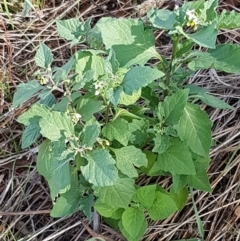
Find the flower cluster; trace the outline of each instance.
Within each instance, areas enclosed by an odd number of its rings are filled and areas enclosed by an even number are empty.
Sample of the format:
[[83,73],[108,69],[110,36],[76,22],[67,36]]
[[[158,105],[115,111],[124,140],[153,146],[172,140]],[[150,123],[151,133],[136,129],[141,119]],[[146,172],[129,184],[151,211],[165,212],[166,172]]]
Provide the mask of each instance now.
[[100,80],[94,83],[95,91],[95,95],[99,95],[104,88],[106,87],[106,83],[104,81]]
[[195,10],[187,10],[186,13],[187,18],[188,22],[187,21],[187,26],[193,27],[194,30],[196,30],[200,22]]

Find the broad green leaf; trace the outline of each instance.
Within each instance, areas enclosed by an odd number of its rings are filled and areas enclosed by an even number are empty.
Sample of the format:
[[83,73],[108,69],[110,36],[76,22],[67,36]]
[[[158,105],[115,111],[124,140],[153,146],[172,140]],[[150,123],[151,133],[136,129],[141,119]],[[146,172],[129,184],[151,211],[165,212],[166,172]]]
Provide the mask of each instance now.
[[94,113],[95,113],[101,110],[103,102],[98,100],[85,98],[82,98],[78,101],[77,106],[77,112],[81,114],[82,118],[83,121],[87,121],[91,119]]
[[218,15],[219,28],[222,29],[239,29],[240,25],[240,13],[235,11],[234,10],[230,12],[225,9]]
[[155,138],[153,138],[155,146],[154,144],[154,146],[152,150],[154,152],[158,152],[156,153],[161,154],[163,153],[169,148],[171,144],[170,142],[170,138],[169,136],[164,134],[165,135],[161,135],[157,133]]
[[121,19],[109,18],[101,18],[92,30],[92,32],[98,32],[98,40],[102,41],[106,48],[107,49],[112,48],[116,55],[116,59],[119,63],[120,67],[129,67],[135,64],[144,65],[150,58],[159,56],[155,48],[155,44],[154,35],[152,29],[145,29],[143,22],[139,20],[129,19],[119,18]]
[[40,145],[39,152],[37,159],[37,169],[40,174],[45,177],[47,181],[50,188],[51,199],[54,200],[57,195],[64,193],[70,188],[70,176],[69,165],[68,161],[71,156],[63,156],[62,154],[65,150],[65,141],[62,139],[56,142],[51,142],[48,140],[46,140]]
[[81,143],[87,147],[92,147],[96,141],[98,136],[99,136],[100,131],[97,125],[86,125],[88,126],[84,126],[84,128],[80,136],[80,139]]
[[202,171],[197,171],[196,175],[189,175],[188,178],[188,182],[189,186],[190,186],[196,189],[204,191],[211,192],[212,190],[209,181],[209,179],[205,170],[200,170]]
[[35,61],[37,66],[44,68],[49,68],[51,63],[53,59],[53,54],[51,52],[50,48],[49,48],[43,43],[41,43],[38,50],[37,51],[35,57]]
[[74,127],[72,122],[69,116],[68,116],[64,113],[65,114],[58,112],[52,111],[46,116],[42,116],[42,117],[39,122],[39,125],[41,129],[41,131],[40,131],[42,135],[50,140],[55,141],[59,140],[62,136],[62,132],[65,133],[65,136],[70,136],[74,135]]
[[104,137],[111,141],[116,140],[122,144],[123,146],[127,146],[127,143],[128,145],[130,135],[128,123],[126,120],[119,118],[118,118],[113,121],[106,124],[102,130],[102,133]]
[[94,205],[94,207],[99,214],[104,217],[110,217],[116,219],[120,219],[122,214],[124,210],[123,208],[122,208],[111,206],[107,203],[103,203],[99,200],[101,199],[97,199],[97,200]]
[[191,154],[188,150],[186,143],[181,141],[177,138],[172,138],[171,141],[171,146],[163,153],[158,155],[158,158],[156,163],[155,163],[150,171],[150,174],[155,172],[159,170],[163,170],[163,171],[172,173],[173,175],[178,174],[193,175],[196,173],[193,161],[192,160]]
[[113,185],[116,182],[117,178],[118,172],[115,166],[115,161],[112,157],[106,150],[101,149],[97,149],[88,153],[86,157],[88,161],[88,163],[86,166],[82,166],[81,169],[82,173],[86,180],[96,186],[101,186],[101,187]]
[[138,66],[130,69],[126,74],[121,85],[122,86],[125,93],[129,95],[132,95],[133,92],[137,92],[141,87],[145,87],[146,86],[155,80],[160,78],[164,76],[164,73],[156,69],[151,68],[146,66]]
[[152,152],[148,150],[145,150],[144,152],[147,158],[148,162],[148,164],[146,168],[145,167],[141,167],[140,170],[144,173],[148,175],[150,175],[149,173],[149,169],[150,171],[152,167],[155,163],[157,158],[157,155],[156,155]]
[[183,56],[184,54],[189,52],[192,48],[194,46],[194,42],[192,40],[188,39],[187,39],[183,42],[178,44],[177,47],[176,57],[178,58]]
[[76,76],[76,82],[73,87],[72,89],[75,90],[79,90],[85,86],[85,84],[92,80],[94,76],[94,70],[88,70],[82,75],[84,76]]
[[168,30],[172,30],[174,26],[175,20],[176,22],[176,17],[175,13],[169,10],[163,9],[153,10],[153,9],[148,12],[147,16],[149,20],[153,25],[155,27],[161,29]]
[[176,192],[175,192],[174,188],[171,187],[170,192],[170,194],[172,198],[175,202],[178,208],[178,210],[182,210],[184,207],[187,201],[188,197],[188,191],[187,187],[185,187],[180,190]]
[[79,37],[81,33],[81,24],[76,17],[71,19],[63,20],[56,20],[56,24],[58,32],[60,36],[60,37],[64,38],[69,41]]
[[116,156],[116,163],[117,167],[121,172],[129,177],[138,177],[138,173],[134,166],[139,167],[144,166],[146,167],[148,162],[145,154],[139,149],[134,146],[127,146],[119,149],[115,149],[113,150]]
[[91,220],[92,216],[92,210],[94,203],[94,196],[93,194],[89,194],[86,196],[82,196],[84,197],[79,198],[79,205],[80,203],[79,207],[81,211],[82,210],[84,214],[85,214],[89,221]]
[[[207,158],[209,154],[211,143],[212,138],[211,137],[211,128],[212,124],[208,117],[208,115],[202,110],[201,110],[199,106],[189,103],[185,106],[183,115],[181,118],[179,123],[176,127],[176,129],[181,140],[187,142],[187,144],[193,152],[197,154]],[[185,174],[183,173],[178,173],[181,174]]]
[[53,208],[50,213],[51,217],[62,217],[67,216],[75,212],[77,209],[79,205],[80,200],[79,199],[82,194],[80,190],[78,185],[78,181],[77,172],[72,172],[71,175],[71,184],[69,190],[62,194],[59,195],[61,196],[57,198],[56,203],[54,203]]
[[75,135],[74,134],[74,127],[70,118],[64,113],[53,111],[42,105],[40,105],[34,104],[29,110],[24,113],[18,118],[18,122],[19,122],[25,125],[29,125],[30,123],[30,119],[36,117],[36,116],[41,117],[39,121],[39,125],[41,129],[40,133],[45,137],[49,139],[50,140],[55,141],[59,140],[62,136],[62,131],[67,136]]
[[156,186],[155,184],[153,185],[149,185],[142,187],[138,188],[134,196],[133,195],[133,199],[135,202],[139,202],[143,207],[147,209],[151,207],[153,204],[155,197]]
[[18,85],[16,93],[14,94],[13,101],[11,108],[15,108],[21,105],[32,97],[38,92],[45,88],[45,87],[41,85],[35,80],[32,80],[26,83],[22,83]]
[[164,117],[165,121],[166,124],[171,125],[177,124],[177,123],[182,115],[183,114],[183,110],[187,102],[189,90],[187,89],[183,89],[185,90],[180,90],[170,96],[167,96],[162,103],[160,101],[159,106],[159,116]]
[[135,183],[133,179],[129,178],[118,178],[116,182],[112,186],[100,187],[94,187],[94,194],[99,197],[100,201],[103,203],[107,203],[108,205],[126,209],[131,201],[132,198],[135,192]]
[[109,53],[109,54],[107,59],[111,65],[111,70],[113,74],[116,74],[117,70],[118,72],[119,67],[119,63],[116,57],[116,55],[113,49],[111,47]]
[[141,146],[142,145],[146,142],[149,137],[148,133],[147,132],[148,125],[147,121],[146,121],[142,119],[138,120],[139,119],[133,119],[132,122],[129,123],[129,129],[131,134],[129,139],[132,144],[135,145]]
[[202,69],[211,68],[228,73],[240,73],[240,61],[238,57],[240,53],[240,46],[237,44],[224,44],[216,46],[216,49],[211,49],[204,53],[199,53],[199,56],[193,60],[188,64],[188,67],[193,70],[197,70]]
[[40,100],[37,102],[35,103],[39,104],[44,105],[50,108],[54,105],[56,100],[55,96],[51,93],[50,93],[44,97],[41,98],[41,95],[43,92],[39,95]]
[[216,46],[216,39],[218,32],[216,25],[216,22],[213,22],[212,24],[201,28],[200,30],[195,33],[189,34],[185,33],[182,27],[178,26],[176,28],[180,34],[184,35],[186,38],[191,40],[196,43],[200,46],[208,48],[213,48],[213,50]]
[[92,50],[88,49],[90,50],[85,50],[79,51],[76,53],[75,54],[76,61],[75,70],[80,76],[81,77],[87,71],[92,70],[93,72],[93,79],[97,81],[98,77],[104,75],[105,72],[104,67],[104,59],[99,55],[101,54],[105,54],[105,52],[100,50]]
[[21,144],[22,149],[29,147],[32,144],[38,139],[40,135],[39,118],[40,117],[34,117],[36,118],[32,118],[30,121],[31,124],[27,126],[23,132],[22,137],[22,146]]
[[227,109],[231,109],[233,110],[234,108],[226,103],[226,102],[214,96],[204,93],[203,93],[198,96],[198,97],[206,104],[214,108],[222,109],[227,110]]
[[144,212],[142,208],[129,207],[129,208],[125,210],[122,216],[122,224],[126,232],[132,237],[137,239],[138,240],[143,236],[146,231],[147,227],[147,221],[144,215]]
[[172,189],[173,187],[174,192],[178,192],[184,188],[187,184],[188,180],[186,175],[173,175],[172,178],[173,184]]
[[155,196],[155,198],[153,204],[149,209],[148,207],[148,212],[151,219],[156,220],[162,220],[169,217],[171,215],[178,209],[175,203],[172,198],[168,195],[158,191],[156,191]]
[[110,101],[115,107],[118,105],[121,94],[123,91],[123,90],[122,86],[119,86],[118,88],[114,90],[113,88],[109,88],[106,93],[107,97]]

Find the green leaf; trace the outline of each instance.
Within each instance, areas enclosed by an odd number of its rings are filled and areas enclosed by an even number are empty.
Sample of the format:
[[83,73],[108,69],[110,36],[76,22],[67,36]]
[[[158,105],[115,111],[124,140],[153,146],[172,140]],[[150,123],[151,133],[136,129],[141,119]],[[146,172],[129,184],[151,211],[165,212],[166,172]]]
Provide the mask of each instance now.
[[118,149],[113,149],[114,152],[116,156],[116,163],[117,167],[121,172],[129,177],[138,177],[138,173],[134,166],[138,167],[145,166],[146,168],[148,162],[145,154],[139,149],[134,146],[129,146]]
[[189,63],[188,66],[191,70],[197,70],[202,69],[211,68],[228,73],[240,73],[240,60],[238,57],[240,53],[240,48],[238,44],[224,44],[216,46],[216,49],[211,49],[204,53],[199,53],[197,58],[196,58]]
[[240,25],[240,13],[239,13],[235,11],[234,10],[230,12],[225,9],[223,9],[223,10],[218,16],[219,28],[222,29],[239,29]]
[[81,98],[78,102],[77,107],[77,111],[80,115],[81,113],[82,119],[83,121],[87,121],[91,119],[94,113],[95,113],[101,110],[103,102],[102,101],[94,100],[96,99]]
[[209,181],[209,179],[205,170],[200,170],[202,171],[197,171],[196,175],[189,175],[188,178],[188,182],[189,186],[190,186],[196,189],[204,191],[211,192],[212,190]]
[[187,176],[185,175],[173,175],[172,178],[173,184],[172,189],[173,187],[174,192],[179,192],[181,190],[187,185],[188,181]]
[[97,198],[97,200],[94,205],[94,207],[99,214],[104,217],[110,217],[114,219],[120,219],[124,210],[124,209],[118,207],[110,206],[110,205],[106,203],[102,203],[99,198],[98,200]]
[[45,88],[45,87],[41,85],[35,80],[32,80],[26,83],[22,83],[18,85],[16,93],[14,93],[13,102],[11,108],[15,108],[21,105],[32,97],[38,92],[43,89]]
[[43,68],[49,68],[51,63],[53,59],[53,54],[51,52],[50,48],[49,48],[43,43],[41,43],[39,48],[36,53],[35,58],[36,65]]
[[177,47],[177,51],[176,56],[177,58],[181,57],[186,53],[187,53],[191,50],[194,45],[194,42],[192,40],[188,39],[187,39],[183,42],[178,44]]
[[38,139],[40,135],[39,118],[40,117],[34,117],[36,118],[32,118],[30,121],[31,124],[27,126],[23,132],[22,137],[22,143],[21,148],[23,149],[28,147],[32,144]]
[[87,147],[92,147],[96,141],[98,136],[99,136],[100,131],[97,125],[86,125],[88,126],[84,126],[84,128],[80,136],[80,139],[81,143]]
[[[150,58],[159,56],[160,55],[156,52],[154,35],[152,29],[145,29],[143,22],[138,20],[119,18],[121,19],[109,18],[101,18],[92,30],[91,33],[99,33],[98,37],[98,41],[102,41],[107,49],[111,49],[112,48],[116,55],[116,59],[119,63],[119,67],[129,67],[135,64],[144,65]],[[93,37],[96,38],[96,35]]]
[[[180,120],[179,124],[176,127],[179,136],[182,141],[186,141],[188,146],[190,147],[193,152],[197,154],[207,158],[209,154],[211,143],[212,138],[211,137],[211,128],[212,124],[208,117],[208,115],[202,110],[201,110],[199,106],[189,103],[188,103],[184,109],[184,111],[183,115]],[[178,173],[181,174],[185,174],[183,173]]]
[[[85,84],[92,80],[94,76],[94,70],[88,70],[82,75],[84,76],[77,76],[76,79],[77,81],[76,82],[78,83],[74,84],[74,85],[72,89],[75,90],[79,90],[85,86]],[[79,77],[81,78],[78,78]]]
[[164,135],[156,134],[156,136],[154,139],[153,137],[154,143],[155,144],[152,150],[154,152],[158,152],[156,153],[161,154],[163,153],[169,148],[171,144],[170,141],[170,137],[168,135]]
[[158,110],[159,108],[159,116],[164,116],[165,118],[165,123],[169,125],[172,125],[177,124],[177,123],[182,115],[183,114],[183,110],[187,102],[189,90],[187,89],[183,90],[178,91],[170,96],[167,96],[162,103],[160,101],[159,105]]
[[55,141],[59,140],[62,136],[62,131],[66,136],[70,136],[74,135],[74,127],[70,118],[65,114],[59,112],[53,111],[42,105],[40,105],[34,104],[29,110],[24,113],[18,118],[18,122],[19,122],[25,125],[29,125],[30,123],[30,119],[36,117],[36,116],[41,117],[39,121],[39,125],[41,129],[40,133],[45,137],[49,139],[50,140]]
[[147,131],[148,125],[147,121],[143,120],[144,119],[136,120],[138,119],[133,119],[131,123],[129,123],[129,129],[131,134],[129,139],[132,144],[140,146],[146,142],[149,136],[148,135]]
[[101,149],[97,149],[88,153],[86,156],[88,163],[86,166],[82,166],[81,169],[83,175],[87,181],[95,185],[96,186],[101,186],[101,187],[113,185],[116,182],[117,178],[118,172],[115,166],[115,161],[112,157],[106,150]]
[[152,8],[147,14],[147,16],[149,20],[153,25],[155,27],[160,29],[169,30],[173,29],[175,21],[176,21],[176,17],[175,13],[169,10],[163,9],[153,10]]
[[94,196],[93,194],[89,194],[89,195],[81,197],[82,198],[79,198],[80,207],[79,207],[83,212],[86,216],[88,219],[90,221],[92,217],[92,208],[94,204]]
[[160,78],[164,76],[164,73],[160,71],[159,70],[144,66],[138,66],[130,69],[126,74],[121,84],[125,93],[129,95],[132,95],[133,92],[137,92],[141,87],[145,87],[146,86],[155,80]]
[[186,38],[191,40],[196,43],[200,46],[208,48],[213,48],[213,50],[216,46],[216,40],[218,32],[218,30],[216,26],[216,22],[213,22],[212,24],[201,28],[200,30],[195,33],[189,34],[185,33],[181,26],[176,26],[176,28],[180,34],[184,35]]
[[128,123],[126,120],[119,118],[118,118],[113,121],[106,124],[102,130],[102,133],[104,137],[111,141],[116,140],[122,144],[123,146],[127,146],[127,143],[128,145],[130,135]]
[[226,110],[229,109],[233,110],[234,108],[226,103],[226,102],[218,98],[208,94],[204,93],[202,93],[199,97],[204,103],[214,108],[222,109]]
[[147,221],[145,218],[143,210],[140,208],[129,207],[129,208],[125,210],[122,216],[122,223],[123,227],[125,230],[131,237],[136,239],[137,240],[138,240],[143,236],[146,231],[147,227]]
[[171,146],[163,153],[159,155],[158,156],[157,162],[155,163],[150,171],[150,174],[153,173],[157,172],[159,170],[163,170],[163,171],[172,173],[173,175],[178,174],[193,175],[196,173],[195,169],[190,152],[188,150],[187,144],[181,141],[177,138],[172,138],[171,141]]
[[73,19],[61,20],[56,20],[56,24],[58,32],[60,36],[60,37],[64,38],[69,41],[79,37],[81,33],[80,22],[75,18],[71,18]]
[[156,184],[152,185],[148,185],[143,187],[138,188],[134,196],[133,197],[134,202],[139,202],[144,208],[149,209],[153,204],[155,198]]
[[130,95],[127,94],[123,92],[121,92],[119,100],[119,103],[117,104],[122,104],[127,106],[130,105],[135,104],[137,100],[141,97],[141,89],[140,89],[136,92],[134,92]]
[[62,217],[67,216],[75,212],[77,209],[79,205],[79,199],[82,193],[81,192],[79,189],[78,182],[77,172],[72,172],[71,175],[71,184],[69,190],[62,194],[57,199],[55,204],[54,202],[53,208],[50,213],[51,217]]
[[48,140],[46,140],[40,145],[39,152],[37,159],[37,169],[40,174],[45,177],[47,181],[50,188],[51,197],[52,201],[59,194],[65,193],[70,187],[70,175],[68,159],[72,157],[61,155],[65,150],[65,141],[62,139],[56,142],[51,142]]
[[172,198],[168,196],[168,195],[158,191],[156,191],[155,196],[155,198],[153,204],[149,209],[148,207],[148,212],[151,219],[156,220],[162,220],[168,217],[174,213],[176,210],[177,212],[177,207],[175,203]]
[[170,193],[172,198],[175,202],[178,208],[178,210],[182,210],[184,207],[187,201],[188,197],[188,189],[185,187],[180,190],[176,192],[175,192],[174,188],[172,188],[170,189]]
[[148,150],[145,150],[144,152],[147,158],[148,162],[148,164],[146,168],[145,167],[141,167],[140,170],[144,173],[150,176],[149,171],[155,163],[157,158],[157,155],[156,155],[152,152]]
[[107,203],[108,205],[126,209],[131,201],[132,198],[135,192],[135,183],[133,179],[129,178],[118,178],[116,182],[112,186],[100,187],[94,187],[94,194],[99,197],[100,201],[103,203]]

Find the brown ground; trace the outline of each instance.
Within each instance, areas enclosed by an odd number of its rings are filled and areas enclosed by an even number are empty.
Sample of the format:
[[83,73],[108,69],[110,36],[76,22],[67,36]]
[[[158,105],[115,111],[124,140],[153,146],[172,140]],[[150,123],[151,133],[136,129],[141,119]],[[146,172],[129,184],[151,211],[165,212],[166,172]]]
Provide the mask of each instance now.
[[[66,241],[85,240],[97,234],[91,230],[91,226],[80,212],[75,214],[68,218],[54,219],[49,216],[51,205],[48,188],[46,184],[36,171],[34,147],[28,150],[21,150],[19,143],[23,127],[17,123],[16,118],[32,103],[27,103],[22,107],[13,112],[9,111],[13,94],[18,84],[30,80],[36,68],[33,57],[39,44],[44,41],[54,52],[55,65],[62,65],[72,54],[76,50],[70,48],[68,43],[58,37],[53,19],[78,17],[81,21],[92,15],[94,23],[102,16],[113,16],[136,17],[136,7],[133,3],[142,1],[111,1],[107,0],[101,1],[82,0],[81,4],[74,0],[56,0],[54,1],[42,1],[42,6],[31,12],[25,19],[18,13],[11,13],[14,29],[13,29],[6,13],[0,13],[0,145],[0,240],[30,240],[46,240]],[[212,70],[200,71],[187,81],[207,88],[218,97],[236,108],[232,110],[216,110],[206,107],[213,124],[213,137],[216,144],[210,154],[212,161],[208,171],[213,193],[195,192],[195,198],[200,216],[204,224],[205,236],[205,241],[240,241],[240,116],[240,86],[239,75],[223,75]],[[148,230],[143,239],[147,241],[168,241],[176,239],[184,239],[197,237],[197,231],[196,220],[191,199],[183,210],[164,221],[158,222],[150,221]],[[219,35],[219,41],[231,42],[239,44],[240,31],[222,31]],[[124,240],[121,236],[103,223],[101,234],[109,240]],[[169,55],[170,48],[168,44],[157,40],[159,52],[163,55]],[[163,186],[167,186],[169,180],[155,180]],[[21,6],[16,4],[11,11],[13,12]],[[167,7],[171,0],[161,7]],[[139,182],[149,182],[145,178]],[[235,11],[240,11],[236,6]]]

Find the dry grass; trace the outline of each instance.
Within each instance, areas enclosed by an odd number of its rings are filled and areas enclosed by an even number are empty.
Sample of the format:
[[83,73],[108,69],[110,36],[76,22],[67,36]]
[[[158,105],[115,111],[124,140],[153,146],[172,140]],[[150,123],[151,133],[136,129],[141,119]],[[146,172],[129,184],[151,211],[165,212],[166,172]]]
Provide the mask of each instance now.
[[[15,28],[13,30],[7,15],[1,12],[0,19],[0,111],[0,240],[56,240],[60,241],[67,240],[85,240],[92,236],[87,233],[96,234],[90,229],[83,215],[79,212],[69,217],[58,219],[50,218],[49,213],[52,205],[49,196],[49,191],[45,182],[38,174],[35,167],[36,147],[26,150],[20,150],[20,138],[23,128],[17,124],[16,119],[32,103],[28,103],[13,112],[9,111],[13,94],[18,84],[30,80],[36,68],[33,57],[38,46],[41,42],[45,42],[54,52],[55,65],[61,65],[71,56],[75,49],[70,49],[69,44],[58,37],[54,20],[75,17],[83,20],[92,15],[95,22],[102,16],[133,17],[137,15],[135,1],[111,1],[107,0],[99,1],[82,0],[80,5],[78,1],[70,0],[56,0],[54,1],[42,1],[41,9],[32,10],[26,19],[19,14],[10,14]],[[239,75],[224,75],[213,70],[197,72],[188,82],[208,88],[211,92],[236,108],[232,110],[224,111],[205,107],[213,123],[213,137],[216,144],[211,151],[211,165],[208,171],[213,193],[195,192],[194,197],[196,201],[200,216],[204,224],[206,241],[240,241],[240,91]],[[192,238],[197,236],[196,220],[190,198],[184,210],[161,222],[149,221],[149,228],[143,240],[150,241],[156,240],[163,241]],[[223,32],[219,36],[226,42],[233,42],[239,44],[240,31]],[[102,230],[101,235],[106,237],[110,240],[123,240],[116,232],[102,223]],[[157,40],[159,52],[164,55],[169,55],[170,45]],[[163,186],[168,186],[169,179],[164,180],[156,180]],[[150,182],[150,178],[139,181]],[[161,7],[169,7],[166,3]]]

